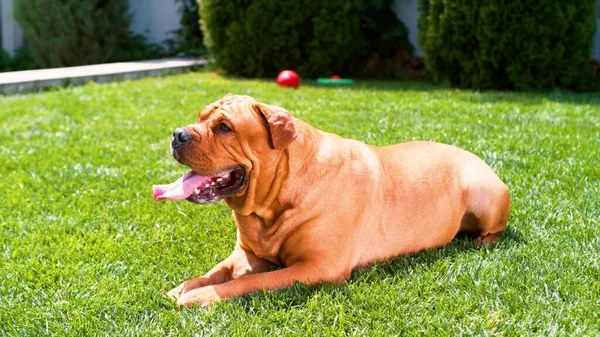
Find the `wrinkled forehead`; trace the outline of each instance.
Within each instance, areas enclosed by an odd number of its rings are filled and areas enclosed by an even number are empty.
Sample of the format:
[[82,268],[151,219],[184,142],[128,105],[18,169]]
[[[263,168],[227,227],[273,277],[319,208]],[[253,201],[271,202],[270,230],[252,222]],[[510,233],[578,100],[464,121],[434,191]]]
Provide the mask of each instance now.
[[228,94],[219,100],[203,108],[199,115],[199,120],[202,121],[207,120],[217,113],[222,113],[231,116],[239,115],[238,116],[248,115],[253,110],[253,105],[258,103],[255,99],[250,96]]

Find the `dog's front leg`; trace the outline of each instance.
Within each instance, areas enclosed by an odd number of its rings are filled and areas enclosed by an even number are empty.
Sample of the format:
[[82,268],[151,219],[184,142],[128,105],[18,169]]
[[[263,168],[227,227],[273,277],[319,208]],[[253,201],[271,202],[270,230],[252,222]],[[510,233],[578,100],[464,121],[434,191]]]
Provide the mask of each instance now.
[[296,282],[308,284],[314,284],[324,282],[334,282],[339,283],[344,281],[348,277],[349,273],[343,272],[337,272],[327,267],[322,268],[304,261],[283,269],[262,273],[243,276],[228,282],[194,289],[187,292],[178,298],[178,305],[186,306],[197,305],[204,307],[208,306],[222,299],[237,297],[264,290],[275,290],[291,286]]
[[267,271],[273,266],[269,261],[262,259],[238,246],[237,246],[230,256],[218,264],[203,276],[186,281],[168,292],[168,296],[174,299],[178,299],[184,294],[194,289],[211,285],[219,284],[233,280],[243,275]]

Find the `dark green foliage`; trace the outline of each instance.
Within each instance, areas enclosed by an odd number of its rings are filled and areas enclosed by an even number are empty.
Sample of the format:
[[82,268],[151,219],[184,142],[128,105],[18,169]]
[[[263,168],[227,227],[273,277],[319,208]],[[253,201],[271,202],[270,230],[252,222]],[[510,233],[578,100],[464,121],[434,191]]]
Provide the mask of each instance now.
[[357,51],[357,44],[353,42],[359,33],[359,24],[358,15],[360,0],[349,0],[319,1],[315,0],[303,1],[274,1],[266,0],[244,1],[234,1],[200,0],[202,24],[206,45],[214,56],[218,66],[230,73],[243,76],[272,76],[282,69],[293,68],[306,76],[318,76],[329,75],[333,72],[340,72],[343,68],[343,62]]
[[119,47],[112,56],[109,61],[112,62],[121,62],[153,59],[170,56],[172,54],[171,50],[166,49],[162,45],[148,42],[146,35],[130,33],[120,42]]
[[196,0],[176,0],[180,6],[179,10],[181,15],[180,24],[180,28],[172,32],[175,36],[175,38],[167,40],[171,52],[177,54],[181,53],[189,55],[202,55],[206,53],[206,49],[203,42],[203,35],[200,26],[199,6]]
[[566,1],[542,0],[500,1],[474,0],[420,0],[419,42],[424,51],[427,70],[435,80],[448,79],[454,86],[516,90],[540,90],[558,87],[579,90],[589,88],[592,81],[589,63],[589,58],[595,26],[595,0],[574,0]]
[[303,76],[310,77],[328,76],[332,74],[351,75],[360,72],[360,65],[374,49],[387,53],[408,44],[406,28],[393,16],[389,0],[337,0],[325,1],[309,0],[277,1],[263,0],[243,1],[198,0],[201,8],[202,28],[205,38],[205,43],[219,67],[234,75],[263,77],[276,75],[282,69],[294,69]]
[[38,68],[30,53],[29,49],[23,48],[19,48],[12,57],[7,53],[4,50],[0,49],[0,72],[16,71],[21,70],[29,70]]
[[393,0],[372,0],[370,1],[364,1],[361,7],[361,34],[368,44],[367,51],[376,53],[383,57],[387,57],[391,56],[400,48],[411,52],[415,49],[410,43],[408,36],[408,30],[404,24],[399,20],[394,12],[391,8]]
[[360,11],[361,33],[357,41],[362,41],[363,45],[348,64],[347,68],[352,69],[351,74],[355,76],[365,77],[394,78],[402,77],[402,71],[414,49],[408,38],[408,29],[397,17],[392,8],[393,0],[366,0],[362,3]]
[[23,0],[15,2],[15,16],[23,28],[25,38],[35,61],[41,67],[55,67],[91,64],[134,59],[138,55],[146,55],[155,51],[151,45],[150,48],[143,38],[130,33],[129,28],[131,18],[127,0],[88,0],[84,1],[70,0]]

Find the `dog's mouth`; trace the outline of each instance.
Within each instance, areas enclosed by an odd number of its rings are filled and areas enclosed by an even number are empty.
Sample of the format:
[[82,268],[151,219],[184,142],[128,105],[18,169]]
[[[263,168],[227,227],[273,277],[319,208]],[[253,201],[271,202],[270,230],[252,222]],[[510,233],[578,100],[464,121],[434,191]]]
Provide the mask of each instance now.
[[158,201],[167,199],[176,201],[184,199],[199,204],[218,201],[228,197],[241,191],[245,186],[247,181],[245,169],[239,165],[225,170],[218,174],[213,176],[205,176],[192,171],[185,174],[179,179],[171,184],[163,185],[153,185],[153,192],[154,198]]

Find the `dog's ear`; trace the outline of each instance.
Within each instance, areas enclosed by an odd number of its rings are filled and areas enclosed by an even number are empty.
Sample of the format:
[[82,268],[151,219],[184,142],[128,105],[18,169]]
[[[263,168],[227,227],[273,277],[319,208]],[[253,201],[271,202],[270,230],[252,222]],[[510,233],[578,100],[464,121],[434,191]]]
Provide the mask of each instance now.
[[266,122],[270,137],[270,145],[273,149],[282,150],[286,148],[296,137],[296,130],[290,113],[284,108],[272,105],[267,105],[258,103],[254,105],[255,110],[260,114],[265,122]]

